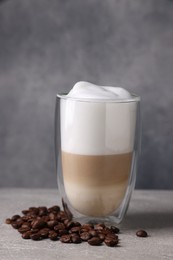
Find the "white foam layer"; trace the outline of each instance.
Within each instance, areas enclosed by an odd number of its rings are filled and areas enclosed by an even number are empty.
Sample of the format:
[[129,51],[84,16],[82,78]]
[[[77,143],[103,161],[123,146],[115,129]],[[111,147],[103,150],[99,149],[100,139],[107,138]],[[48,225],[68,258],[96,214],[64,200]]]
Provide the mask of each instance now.
[[[118,99],[116,98],[117,93],[112,92],[113,86],[110,91],[105,90],[107,94],[103,95],[104,90],[102,91],[99,86],[87,83],[88,84],[86,90],[82,82],[76,84],[74,89],[70,92],[68,96],[81,98],[82,101],[68,98],[61,99],[61,147],[63,151],[71,153],[87,155],[105,155],[130,152],[133,148],[136,120],[136,102],[130,102],[124,103],[118,102],[109,102],[114,96],[114,100]],[[93,100],[89,102],[85,100],[87,92],[87,98],[94,97],[93,93],[97,94],[97,98],[103,99],[104,96],[105,101],[101,102]],[[118,98],[125,98],[125,94],[121,95],[120,93],[126,93],[129,99],[129,93],[125,90],[118,88],[119,96]],[[94,91],[90,93],[92,89]],[[98,93],[102,93],[99,96]]]
[[109,99],[114,99],[112,100],[119,99],[126,99],[131,98],[131,97],[130,93],[126,90],[120,87],[105,86],[101,86],[93,84],[88,82],[82,81],[78,82],[77,82],[67,96],[69,97],[87,99],[104,99],[102,100]]

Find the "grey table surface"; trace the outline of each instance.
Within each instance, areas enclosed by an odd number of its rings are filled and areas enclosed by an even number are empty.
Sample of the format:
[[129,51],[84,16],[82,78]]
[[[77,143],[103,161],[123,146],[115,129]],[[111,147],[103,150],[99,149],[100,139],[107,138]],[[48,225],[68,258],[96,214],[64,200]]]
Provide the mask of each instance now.
[[[21,210],[26,209],[31,206],[39,206],[43,205],[50,206],[61,203],[57,190],[49,189],[6,189],[4,188],[0,190],[0,260],[25,260],[32,259],[36,260],[53,259],[68,259],[72,260],[80,259],[84,260],[99,259],[125,259],[129,260],[150,259],[154,260],[173,259],[173,191],[135,190],[133,194],[128,212],[123,222],[119,225],[121,232],[119,236],[120,238],[120,245],[117,247],[111,248],[104,245],[97,247],[90,246],[86,243],[78,244],[63,244],[57,240],[56,242],[48,240],[39,241],[25,240],[20,237],[19,233],[10,226],[4,223],[6,218],[18,213],[21,213]],[[146,229],[149,235],[147,238],[140,238],[135,235],[136,231],[141,228]]]

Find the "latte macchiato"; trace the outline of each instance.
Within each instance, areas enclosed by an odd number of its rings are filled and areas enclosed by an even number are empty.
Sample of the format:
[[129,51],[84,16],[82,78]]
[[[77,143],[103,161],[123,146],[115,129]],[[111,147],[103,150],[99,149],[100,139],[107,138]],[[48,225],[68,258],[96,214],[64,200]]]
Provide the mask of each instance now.
[[62,171],[65,191],[68,199],[71,205],[75,210],[84,215],[100,217],[108,215],[114,212],[121,204],[125,195],[129,181],[131,170],[135,132],[136,122],[136,102],[126,102],[126,100],[130,100],[131,96],[129,92],[124,89],[116,87],[103,87],[94,85],[87,82],[78,82],[65,98],[61,99],[60,109],[61,117],[61,145]]

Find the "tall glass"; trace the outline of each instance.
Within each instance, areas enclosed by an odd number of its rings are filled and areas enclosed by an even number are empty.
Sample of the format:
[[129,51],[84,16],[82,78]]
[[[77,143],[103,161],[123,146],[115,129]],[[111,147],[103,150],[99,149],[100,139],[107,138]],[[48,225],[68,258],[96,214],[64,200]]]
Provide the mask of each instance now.
[[58,187],[64,208],[69,217],[85,222],[112,222],[117,224],[121,222],[127,210],[132,192],[135,185],[137,167],[140,144],[140,97],[133,94],[130,99],[114,100],[97,100],[73,98],[63,95],[58,94],[56,98],[55,125],[55,152],[58,183]]

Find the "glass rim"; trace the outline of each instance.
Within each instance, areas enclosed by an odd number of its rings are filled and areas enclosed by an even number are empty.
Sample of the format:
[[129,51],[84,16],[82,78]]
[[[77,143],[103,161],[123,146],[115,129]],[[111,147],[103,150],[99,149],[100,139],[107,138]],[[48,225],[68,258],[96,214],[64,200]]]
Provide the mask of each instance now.
[[83,102],[89,103],[88,102],[94,103],[92,102],[99,103],[122,103],[139,102],[141,100],[140,96],[135,94],[136,93],[130,93],[131,97],[129,98],[112,99],[105,99],[89,98],[79,98],[67,96],[68,93],[59,93],[55,96],[58,98],[65,100],[69,100]]

